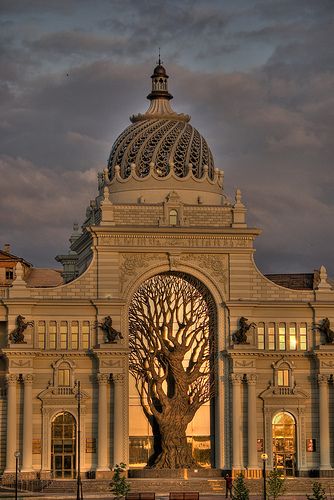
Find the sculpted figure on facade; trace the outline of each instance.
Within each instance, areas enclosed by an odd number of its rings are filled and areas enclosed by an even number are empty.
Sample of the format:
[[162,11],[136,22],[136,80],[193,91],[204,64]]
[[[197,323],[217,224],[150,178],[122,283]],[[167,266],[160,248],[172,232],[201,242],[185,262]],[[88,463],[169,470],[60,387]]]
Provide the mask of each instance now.
[[316,325],[316,327],[319,331],[325,335],[326,343],[329,344],[333,344],[334,342],[334,332],[330,327],[330,321],[328,317],[325,317],[320,324]]
[[111,316],[107,316],[102,323],[97,324],[104,332],[106,336],[106,342],[109,343],[114,343],[119,340],[124,338],[120,332],[113,328],[112,324],[112,320]]
[[239,325],[238,329],[233,335],[233,339],[236,344],[246,344],[247,342],[247,332],[249,331],[251,327],[256,327],[255,323],[247,323],[248,319],[242,316],[239,320]]
[[9,339],[12,342],[16,344],[22,344],[27,342],[24,339],[24,333],[23,333],[27,328],[29,326],[33,326],[35,322],[31,321],[25,322],[25,317],[21,315],[18,315],[16,319],[16,327],[11,333]]

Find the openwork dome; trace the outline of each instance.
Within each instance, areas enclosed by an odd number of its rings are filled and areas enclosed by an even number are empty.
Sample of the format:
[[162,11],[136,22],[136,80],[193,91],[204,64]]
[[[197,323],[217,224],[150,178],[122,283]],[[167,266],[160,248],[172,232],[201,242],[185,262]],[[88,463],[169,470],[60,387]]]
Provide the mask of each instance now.
[[167,83],[168,76],[159,59],[159,64],[155,68],[152,77],[152,92],[147,96],[151,103],[146,113],[131,117],[132,124],[118,137],[114,144],[108,161],[109,177],[113,179],[117,170],[122,179],[127,179],[134,170],[138,177],[143,178],[152,173],[159,177],[166,177],[171,173],[180,178],[185,177],[189,174],[200,180],[205,173],[210,179],[214,179],[214,164],[212,154],[205,140],[197,130],[188,123],[191,118],[187,115],[177,113],[169,106],[172,95],[168,92]]

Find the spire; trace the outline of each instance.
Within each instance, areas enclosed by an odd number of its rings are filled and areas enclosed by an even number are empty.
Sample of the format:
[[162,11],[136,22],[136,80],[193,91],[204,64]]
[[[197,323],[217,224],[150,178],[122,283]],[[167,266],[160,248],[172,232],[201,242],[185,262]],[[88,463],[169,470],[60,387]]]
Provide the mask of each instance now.
[[165,119],[189,122],[191,116],[177,113],[171,108],[169,101],[174,97],[168,92],[168,80],[169,76],[167,75],[166,70],[162,64],[160,53],[160,47],[159,50],[159,56],[157,64],[151,76],[152,82],[152,88],[151,92],[147,97],[151,102],[147,111],[143,114],[134,115],[129,118],[134,123],[138,121],[149,119]]

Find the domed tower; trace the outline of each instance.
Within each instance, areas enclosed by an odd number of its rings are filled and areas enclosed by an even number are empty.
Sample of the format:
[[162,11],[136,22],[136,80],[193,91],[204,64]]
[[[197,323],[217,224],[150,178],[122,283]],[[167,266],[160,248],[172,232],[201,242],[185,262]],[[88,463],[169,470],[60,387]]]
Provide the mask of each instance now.
[[93,234],[126,230],[130,227],[132,233],[156,234],[165,231],[204,231],[211,230],[220,232],[224,229],[246,228],[245,216],[246,210],[241,201],[240,191],[237,191],[235,204],[230,203],[223,191],[223,172],[215,168],[212,154],[204,138],[190,123],[190,116],[173,111],[170,102],[172,97],[168,89],[168,75],[160,59],[151,76],[152,82],[152,89],[148,96],[150,103],[146,113],[134,115],[130,118],[132,123],[119,136],[112,147],[107,166],[98,176],[98,196],[92,201],[87,209],[82,236],[76,236],[72,243],[69,256],[58,256],[57,260],[64,264],[63,276],[69,279],[81,274],[87,267],[92,257],[91,239]]
[[185,202],[195,202],[199,196],[209,203],[220,203],[222,198],[222,191],[223,173],[215,168],[212,154],[205,140],[199,132],[189,123],[190,119],[189,115],[177,113],[172,109],[170,102],[173,97],[168,90],[168,76],[166,70],[159,59],[151,77],[152,81],[152,90],[147,97],[151,103],[145,113],[131,116],[131,125],[124,130],[116,140],[112,148],[108,163],[108,174],[111,184],[111,200],[116,203],[135,202],[141,196],[152,202],[161,201],[171,189],[183,192],[182,197]]

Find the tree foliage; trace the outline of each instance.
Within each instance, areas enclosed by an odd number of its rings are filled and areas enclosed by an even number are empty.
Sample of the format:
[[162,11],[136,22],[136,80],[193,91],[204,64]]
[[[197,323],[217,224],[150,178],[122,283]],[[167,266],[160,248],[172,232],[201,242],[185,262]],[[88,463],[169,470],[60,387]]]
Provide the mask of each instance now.
[[160,468],[183,468],[195,465],[186,441],[186,429],[198,409],[211,398],[213,393],[212,366],[213,340],[212,329],[214,314],[211,298],[206,288],[194,279],[186,276],[172,273],[166,273],[155,276],[143,283],[134,296],[129,310],[130,328],[130,371],[133,375],[144,412],[151,424],[156,441],[156,450],[151,465]]
[[233,486],[233,497],[232,495],[233,500],[248,500],[249,498],[249,490],[246,486],[243,475],[239,474],[234,481]]
[[267,493],[269,498],[273,498],[275,500],[285,492],[285,479],[277,469],[273,469],[275,470],[270,471],[267,478]]
[[114,493],[116,498],[122,497],[126,495],[130,489],[130,484],[126,479],[125,475],[124,475],[126,468],[126,464],[122,463],[118,464],[116,464],[114,468],[114,472],[111,484],[112,488],[111,489],[113,493]]
[[312,485],[312,495],[306,495],[308,500],[326,500],[327,498],[325,491],[325,489],[323,488],[321,483],[317,481],[315,481]]

